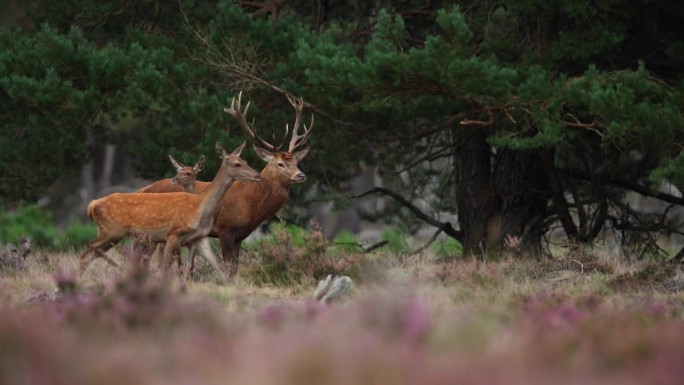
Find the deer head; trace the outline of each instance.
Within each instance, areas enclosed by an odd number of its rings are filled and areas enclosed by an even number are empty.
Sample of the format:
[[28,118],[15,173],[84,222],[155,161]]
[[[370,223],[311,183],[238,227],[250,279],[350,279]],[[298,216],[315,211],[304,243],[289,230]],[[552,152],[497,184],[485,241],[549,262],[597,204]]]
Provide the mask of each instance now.
[[197,162],[193,167],[187,166],[177,161],[169,154],[169,158],[176,171],[176,176],[172,180],[172,184],[176,185],[180,185],[186,191],[190,187],[192,187],[194,191],[194,186],[197,174],[204,169],[205,163],[205,159],[204,155],[200,156]]
[[242,91],[236,101],[233,97],[230,108],[225,108],[224,111],[232,115],[239,123],[243,129],[254,141],[254,149],[258,156],[268,163],[261,174],[272,176],[277,179],[284,185],[303,183],[306,179],[305,173],[298,169],[298,164],[308,153],[308,148],[303,148],[307,141],[314,124],[313,114],[308,128],[305,124],[303,132],[299,133],[304,102],[302,98],[296,99],[287,95],[288,100],[295,110],[295,121],[292,130],[292,135],[287,151],[281,150],[289,132],[289,127],[286,123],[283,141],[277,146],[266,141],[257,135],[253,121],[251,126],[247,123],[246,118],[250,103],[249,101],[243,111],[241,101]]
[[218,156],[222,159],[224,167],[226,167],[227,172],[233,179],[245,182],[261,181],[261,177],[258,172],[251,168],[240,156],[240,155],[246,144],[246,142],[244,142],[235,150],[231,153],[227,153],[217,141],[215,146]]

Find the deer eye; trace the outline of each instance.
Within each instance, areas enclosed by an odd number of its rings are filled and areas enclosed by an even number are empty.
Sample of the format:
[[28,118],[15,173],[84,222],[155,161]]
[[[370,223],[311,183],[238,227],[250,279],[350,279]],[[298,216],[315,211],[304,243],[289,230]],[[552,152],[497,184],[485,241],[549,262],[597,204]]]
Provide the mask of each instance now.
[[241,167],[241,164],[240,163],[236,163],[235,166],[236,167]]
[[279,168],[284,168],[285,167],[283,163],[281,162],[279,162],[278,165]]

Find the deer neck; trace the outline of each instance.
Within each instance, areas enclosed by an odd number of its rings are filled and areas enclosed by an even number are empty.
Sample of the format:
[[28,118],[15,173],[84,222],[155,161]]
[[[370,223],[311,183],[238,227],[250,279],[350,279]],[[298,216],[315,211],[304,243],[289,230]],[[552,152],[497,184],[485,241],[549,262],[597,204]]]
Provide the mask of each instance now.
[[210,184],[212,185],[201,193],[200,194],[204,197],[200,206],[198,221],[199,227],[211,228],[213,221],[213,216],[219,208],[225,193],[233,183],[234,179],[230,176],[226,167],[223,164]]
[[282,183],[276,176],[261,172],[262,182],[248,185],[254,189],[252,208],[255,212],[257,221],[261,221],[269,219],[279,211],[285,203],[289,196],[290,186]]
[[189,193],[195,193],[195,183],[193,182],[192,184],[185,186],[184,185],[183,191]]

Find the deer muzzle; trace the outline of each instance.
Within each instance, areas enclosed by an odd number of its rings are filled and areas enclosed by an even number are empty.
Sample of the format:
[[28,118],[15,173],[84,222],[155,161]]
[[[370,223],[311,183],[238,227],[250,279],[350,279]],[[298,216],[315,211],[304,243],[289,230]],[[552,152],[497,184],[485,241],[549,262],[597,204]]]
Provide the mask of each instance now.
[[296,173],[293,179],[297,182],[304,182],[306,179],[306,175],[302,172],[300,171]]

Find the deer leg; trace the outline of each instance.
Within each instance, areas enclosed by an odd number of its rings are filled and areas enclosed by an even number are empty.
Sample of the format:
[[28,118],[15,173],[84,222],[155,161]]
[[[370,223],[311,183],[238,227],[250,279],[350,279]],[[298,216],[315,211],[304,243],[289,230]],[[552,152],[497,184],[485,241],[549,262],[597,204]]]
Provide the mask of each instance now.
[[88,266],[95,258],[95,252],[89,245],[86,250],[79,256],[79,276],[82,276]]
[[152,261],[157,261],[157,265],[159,269],[163,268],[163,259],[164,247],[164,243],[158,243],[155,248],[155,249],[150,257],[150,265]]
[[180,246],[179,249],[178,248],[177,253],[174,254],[174,259],[179,270],[182,270],[183,268],[183,264]]
[[173,256],[174,257],[175,252],[179,252],[180,241],[177,236],[171,235],[167,237],[166,244],[164,250],[162,265],[162,270],[166,271],[170,268]]
[[186,276],[192,279],[192,278],[194,271],[194,260],[197,247],[197,243],[196,242],[192,242],[188,247],[188,254],[189,264],[188,268],[186,272]]
[[119,266],[119,264],[117,263],[108,256],[107,256],[105,252],[100,250],[96,250],[96,252],[98,255],[98,256],[102,258],[108,263],[112,266],[118,268]]
[[240,246],[240,242],[235,240],[234,236],[230,234],[225,233],[220,235],[220,241],[224,265],[227,270],[230,277],[234,277],[237,273],[238,269],[238,255]]
[[132,259],[133,265],[137,268],[145,264],[145,261],[148,253],[148,249],[147,242],[132,236],[133,241],[132,250]]
[[116,267],[119,265],[106,255],[106,251],[108,250],[116,244],[123,238],[119,237],[109,237],[107,238],[98,238],[90,242],[87,250],[80,255],[80,271],[79,275],[83,274],[90,263],[100,256],[102,258],[110,264]]
[[[195,243],[200,250],[204,257],[221,276],[224,280],[228,280],[223,270],[219,264],[216,256],[212,250],[209,241],[210,240],[206,237]],[[191,260],[191,265],[194,272],[194,253]]]
[[197,245],[197,243],[192,243],[190,247],[189,246],[188,256],[189,262],[188,273],[191,278],[194,273],[195,265],[194,263]]

